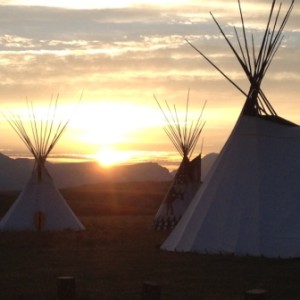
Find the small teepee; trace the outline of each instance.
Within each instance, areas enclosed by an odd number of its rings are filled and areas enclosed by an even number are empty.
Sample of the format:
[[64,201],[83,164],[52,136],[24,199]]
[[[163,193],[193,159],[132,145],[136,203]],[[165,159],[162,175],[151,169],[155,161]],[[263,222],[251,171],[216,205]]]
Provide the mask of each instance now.
[[68,121],[65,122],[56,120],[57,106],[57,99],[54,101],[51,100],[46,118],[39,121],[32,105],[28,105],[28,111],[30,115],[30,124],[29,129],[26,129],[25,123],[20,116],[14,116],[6,117],[9,123],[32,154],[35,160],[34,167],[30,178],[23,190],[1,221],[0,226],[0,230],[24,230],[47,231],[63,230],[67,229],[72,230],[84,230],[84,227],[75,215],[63,197],[55,186],[53,180],[47,170],[45,164],[48,156],[67,127]]
[[282,33],[293,7],[294,1],[292,1],[285,15],[281,17],[281,4],[275,14],[276,0],[273,0],[260,48],[256,51],[253,35],[250,43],[245,26],[240,1],[238,1],[242,25],[242,39],[235,30],[238,45],[235,49],[217,21],[213,18],[220,30],[245,72],[250,84],[249,92],[245,93],[201,52],[193,46],[193,48],[215,67],[246,96],[246,101],[235,126],[230,136],[219,155],[205,181],[196,194],[188,208],[178,224],[163,244],[162,249],[173,251],[190,251],[202,253],[232,253],[238,255],[245,255],[275,257],[300,257],[300,186],[299,182],[300,174],[300,126],[279,117],[261,89],[261,83],[282,39]]
[[166,112],[156,99],[158,105],[165,118],[166,125],[164,129],[167,135],[181,156],[182,160],[174,178],[171,183],[168,191],[164,198],[154,219],[153,226],[155,230],[168,229],[172,229],[180,219],[201,183],[201,153],[196,156],[193,160],[190,160],[201,134],[204,124],[202,118],[203,108],[195,123],[188,124],[188,118],[189,96],[188,94],[186,105],[185,117],[184,120],[180,120],[175,105],[173,111],[166,101]]

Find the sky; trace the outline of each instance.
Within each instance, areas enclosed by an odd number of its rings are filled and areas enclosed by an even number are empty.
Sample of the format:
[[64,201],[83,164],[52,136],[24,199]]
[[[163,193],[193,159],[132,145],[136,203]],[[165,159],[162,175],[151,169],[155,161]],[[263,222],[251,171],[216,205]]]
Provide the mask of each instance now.
[[[70,118],[69,127],[51,154],[63,160],[87,157],[101,157],[108,161],[155,161],[171,167],[180,160],[175,149],[163,130],[164,119],[154,99],[154,95],[162,102],[166,100],[171,105],[175,104],[179,115],[184,113],[187,96],[189,91],[190,120],[197,117],[206,101],[206,105],[203,115],[205,125],[195,155],[199,152],[203,142],[203,154],[220,151],[232,129],[241,110],[245,97],[208,64],[186,41],[187,39],[208,56],[246,92],[249,87],[246,78],[212,19],[211,11],[228,34],[232,34],[234,25],[240,27],[239,11],[237,1],[180,0],[154,1],[132,1],[128,0],[100,1],[93,0],[77,1],[6,0],[0,2],[0,104],[2,112],[22,115],[25,119],[27,109],[26,102],[32,102],[36,109],[45,110],[51,98],[59,97],[59,110],[63,118]],[[262,88],[279,115],[300,125],[300,4],[296,2],[291,17],[285,29],[282,43],[263,82]],[[246,25],[258,40],[265,25],[270,7],[271,0],[241,0]],[[28,153],[25,147],[10,127],[4,116],[0,120],[0,152],[14,157]],[[287,9],[290,1],[283,0],[283,11]]]

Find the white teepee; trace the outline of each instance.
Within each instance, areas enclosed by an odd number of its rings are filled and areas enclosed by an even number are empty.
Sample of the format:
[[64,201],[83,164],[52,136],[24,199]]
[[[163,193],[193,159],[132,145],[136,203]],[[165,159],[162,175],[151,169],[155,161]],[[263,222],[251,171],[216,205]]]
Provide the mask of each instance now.
[[30,114],[30,129],[26,129],[24,121],[22,121],[20,116],[12,116],[6,119],[27,147],[34,157],[35,161],[34,167],[30,178],[23,190],[1,221],[0,226],[0,230],[26,230],[49,231],[70,229],[71,230],[84,230],[84,227],[75,215],[65,200],[55,186],[53,181],[45,166],[46,160],[49,154],[66,128],[68,121],[64,123],[60,120],[56,125],[57,98],[56,101],[51,101],[46,119],[39,121],[31,105],[28,110]]
[[[243,44],[236,31],[239,52],[235,49],[215,19],[217,25],[242,66],[250,82],[250,89],[240,116],[229,138],[203,184],[196,194],[181,220],[162,246],[162,249],[173,251],[192,251],[202,253],[231,253],[239,255],[247,255],[273,257],[300,257],[300,186],[299,182],[300,174],[300,127],[278,116],[260,88],[261,82],[282,39],[282,32],[293,8],[293,0],[281,22],[279,22],[281,4],[274,18],[274,10],[277,2],[273,0],[267,25],[260,49],[256,52],[253,44],[250,52],[241,7],[239,2],[243,34]],[[206,60],[213,64],[206,56],[193,46]],[[227,79],[226,75],[214,65]]]
[[188,126],[189,117],[188,116],[189,96],[188,94],[184,121],[179,119],[175,105],[173,112],[166,101],[167,110],[165,112],[157,100],[157,102],[164,116],[166,123],[164,129],[169,138],[179,153],[182,157],[181,163],[170,185],[169,189],[162,202],[154,219],[153,224],[154,229],[158,230],[165,229],[172,229],[177,224],[190,202],[201,183],[201,153],[192,160],[190,159],[196,146],[203,128],[204,124],[202,121],[203,108],[195,123],[191,122]]

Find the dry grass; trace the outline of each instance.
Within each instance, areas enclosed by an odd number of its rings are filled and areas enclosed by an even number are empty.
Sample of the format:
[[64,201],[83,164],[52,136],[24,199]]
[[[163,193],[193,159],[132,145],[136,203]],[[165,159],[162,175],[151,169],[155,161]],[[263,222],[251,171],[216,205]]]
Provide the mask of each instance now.
[[[240,300],[244,299],[244,291],[258,286],[266,288],[270,291],[271,299],[300,299],[300,260],[288,260],[212,255],[187,254],[163,252],[158,248],[168,233],[153,231],[151,227],[152,219],[167,188],[165,183],[130,183],[92,186],[62,191],[66,198],[87,229],[83,232],[34,233],[30,232],[0,232],[0,299],[7,299],[30,299],[56,299],[56,277],[63,275],[73,275],[76,279],[77,299],[123,299],[138,300],[143,281],[154,281],[162,286],[162,300],[191,299]],[[0,197],[2,215],[15,197],[16,193],[3,193]]]

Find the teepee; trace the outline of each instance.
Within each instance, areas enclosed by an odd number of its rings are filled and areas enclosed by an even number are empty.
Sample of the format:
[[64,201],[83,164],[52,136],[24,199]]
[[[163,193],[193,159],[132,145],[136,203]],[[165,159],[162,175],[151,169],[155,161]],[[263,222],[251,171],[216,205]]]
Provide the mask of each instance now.
[[47,170],[45,164],[48,156],[67,127],[68,121],[65,122],[57,120],[57,99],[54,101],[51,100],[46,118],[39,121],[32,105],[28,104],[29,120],[30,124],[29,129],[26,128],[25,123],[20,116],[13,116],[7,117],[8,122],[24,143],[33,156],[35,161],[33,170],[30,178],[23,190],[1,221],[0,226],[0,230],[24,230],[49,231],[70,229],[71,230],[84,230],[84,227],[75,215],[63,197],[55,186],[53,180]]
[[204,124],[202,120],[203,107],[201,112],[195,121],[188,124],[189,118],[188,114],[189,102],[189,95],[188,93],[184,120],[180,120],[175,105],[173,111],[166,101],[166,108],[164,110],[156,98],[155,99],[164,117],[166,125],[164,129],[168,137],[175,147],[182,158],[180,165],[160,206],[156,214],[153,222],[153,226],[155,230],[167,229],[171,229],[176,225],[189,204],[194,195],[201,183],[201,153],[196,156],[193,160],[190,160],[201,134]]
[[[235,30],[238,46],[235,48],[214,17],[215,22],[244,70],[250,83],[250,88],[248,94],[236,86],[247,97],[240,115],[232,132],[220,153],[205,181],[196,194],[181,220],[160,248],[171,251],[190,251],[202,253],[230,253],[238,255],[245,255],[288,258],[300,256],[300,186],[299,182],[300,174],[300,127],[278,116],[261,89],[261,84],[263,79],[275,53],[279,47],[282,39],[282,33],[293,7],[293,0],[283,17],[281,17],[281,4],[277,10],[276,0],[273,0],[266,27],[259,50],[255,49],[253,36],[251,46],[246,30],[240,2],[238,0],[242,25],[242,39]],[[235,84],[198,49],[192,46],[209,62],[219,70],[230,82]]]

